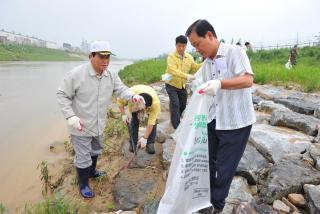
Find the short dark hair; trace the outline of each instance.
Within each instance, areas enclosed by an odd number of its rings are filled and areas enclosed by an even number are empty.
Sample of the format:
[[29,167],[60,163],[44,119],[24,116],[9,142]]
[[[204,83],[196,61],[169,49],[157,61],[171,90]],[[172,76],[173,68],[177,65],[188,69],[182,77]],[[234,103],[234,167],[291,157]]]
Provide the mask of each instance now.
[[140,97],[141,96],[144,98],[146,107],[150,107],[152,104],[152,96],[147,93],[140,93]]
[[203,19],[199,19],[192,24],[190,26],[187,30],[185,35],[188,37],[190,36],[190,35],[193,31],[196,32],[199,37],[205,37],[206,34],[209,30],[212,33],[215,38],[217,38],[217,36],[213,27],[207,20]]
[[186,36],[182,35],[179,35],[181,36],[176,37],[175,42],[176,40],[176,44],[180,43],[183,44],[187,44],[188,41]]

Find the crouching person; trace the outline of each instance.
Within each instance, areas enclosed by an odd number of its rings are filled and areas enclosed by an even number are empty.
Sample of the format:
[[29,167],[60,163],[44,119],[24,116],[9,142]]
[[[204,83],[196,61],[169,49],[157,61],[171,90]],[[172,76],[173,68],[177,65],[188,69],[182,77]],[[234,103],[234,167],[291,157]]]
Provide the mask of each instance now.
[[68,128],[71,136],[71,140],[75,153],[74,163],[77,169],[80,194],[85,198],[91,198],[95,196],[89,185],[89,177],[96,178],[104,175],[105,173],[96,170],[96,166],[98,157],[103,151],[104,131],[107,119],[107,109],[112,100],[113,95],[120,97],[123,99],[136,101],[143,98],[138,95],[134,95],[121,81],[116,72],[112,72],[107,69],[109,64],[111,52],[108,42],[102,41],[96,41],[91,44],[90,49],[89,62],[73,69],[66,74],[57,92],[57,99],[63,114],[69,124]]
[[[156,121],[157,118],[160,113],[160,101],[155,90],[152,87],[144,85],[137,85],[130,88],[131,91],[137,95],[139,95],[144,98],[144,101],[139,101],[134,103],[126,101],[122,99],[118,99],[118,104],[120,111],[122,115],[123,122],[128,125],[130,138],[129,144],[129,148],[130,152],[136,152],[137,145],[139,145],[141,149],[146,149],[147,154],[155,154],[154,142],[156,137],[156,130],[157,126]],[[138,135],[139,129],[139,125],[142,126],[146,123],[146,129],[143,136],[139,139]],[[129,114],[126,115],[124,107],[128,105]]]

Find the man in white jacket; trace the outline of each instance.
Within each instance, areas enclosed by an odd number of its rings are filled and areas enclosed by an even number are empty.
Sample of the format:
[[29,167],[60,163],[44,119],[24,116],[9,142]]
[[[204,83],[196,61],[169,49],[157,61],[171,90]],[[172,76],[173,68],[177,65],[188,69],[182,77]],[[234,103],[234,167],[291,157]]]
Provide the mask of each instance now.
[[110,55],[113,55],[110,49],[109,43],[105,41],[95,41],[90,46],[90,53],[89,57],[90,61],[73,69],[66,74],[57,92],[57,99],[63,114],[68,123],[68,127],[75,154],[74,163],[77,169],[80,193],[84,198],[91,198],[95,196],[89,185],[89,177],[99,177],[105,174],[96,170],[98,156],[103,152],[104,130],[106,124],[108,107],[112,100],[112,96],[114,95],[123,99],[135,101],[144,99],[139,95],[134,95],[122,82],[118,76],[118,73],[107,70],[110,60]]

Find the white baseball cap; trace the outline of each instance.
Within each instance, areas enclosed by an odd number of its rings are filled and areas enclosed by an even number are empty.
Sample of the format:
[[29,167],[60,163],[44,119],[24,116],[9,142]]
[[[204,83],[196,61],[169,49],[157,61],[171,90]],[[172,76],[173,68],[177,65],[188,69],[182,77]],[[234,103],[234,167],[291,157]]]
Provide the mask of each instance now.
[[111,51],[110,47],[109,42],[105,41],[95,41],[91,43],[89,51],[90,51],[90,53],[94,52],[98,52],[99,54],[106,55],[114,55]]

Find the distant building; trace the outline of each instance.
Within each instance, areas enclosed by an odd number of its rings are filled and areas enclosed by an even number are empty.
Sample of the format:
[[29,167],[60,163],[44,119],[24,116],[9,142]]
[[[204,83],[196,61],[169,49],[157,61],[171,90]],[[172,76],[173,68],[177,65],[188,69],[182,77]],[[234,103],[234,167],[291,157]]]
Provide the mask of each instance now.
[[0,43],[6,44],[8,41],[6,36],[0,36]]
[[70,50],[71,52],[72,48],[71,44],[67,43],[63,43],[63,49],[68,50]]
[[33,45],[39,47],[45,47],[49,48],[58,49],[58,47],[56,43],[48,41],[43,40],[35,37],[31,37],[26,35],[18,34],[13,32],[9,32],[2,29],[1,31],[0,29],[0,43],[4,43],[6,44],[11,43],[29,45]]
[[87,40],[83,40],[81,43],[81,51],[84,53],[88,53],[89,51],[89,42],[88,44]]
[[58,49],[58,47],[57,43],[48,41],[46,43],[46,47],[49,48],[54,49]]

